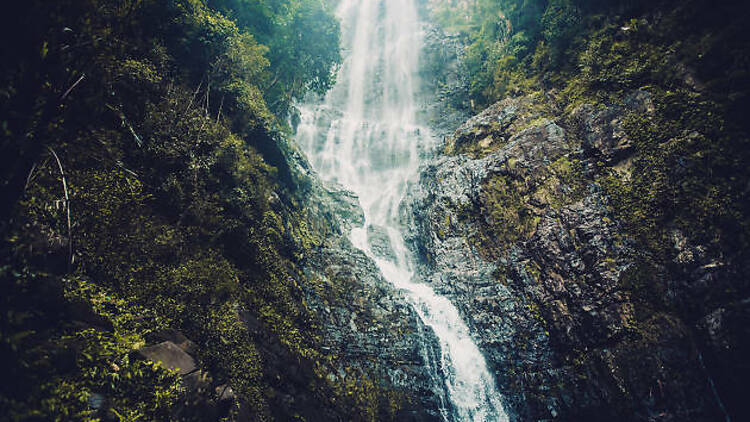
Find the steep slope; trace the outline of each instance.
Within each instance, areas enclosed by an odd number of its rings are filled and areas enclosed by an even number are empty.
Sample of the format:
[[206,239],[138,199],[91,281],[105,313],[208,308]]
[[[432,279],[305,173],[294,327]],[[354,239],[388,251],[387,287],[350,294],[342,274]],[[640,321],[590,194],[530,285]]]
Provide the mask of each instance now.
[[[702,363],[699,335],[701,323],[691,327],[671,307],[645,309],[633,284],[639,282],[633,243],[610,208],[602,188],[580,173],[600,149],[581,151],[571,126],[544,120],[517,132],[508,126],[525,126],[522,115],[528,111],[529,98],[506,100],[461,127],[457,141],[464,136],[498,140],[506,145],[481,159],[447,157],[425,167],[406,214],[412,219],[414,242],[427,258],[422,271],[440,292],[449,296],[460,306],[494,367],[502,390],[519,420],[558,418],[564,420],[611,418],[625,420],[664,417],[713,420],[723,415]],[[629,105],[594,114],[580,108],[572,121],[587,126],[583,136],[605,134],[596,140],[604,144],[615,144],[609,124],[627,111],[643,112],[648,98],[640,91],[625,102]],[[700,256],[675,232],[675,254],[696,270],[691,281],[680,281],[686,287],[708,277],[717,277],[709,259]]]
[[451,302],[436,294],[414,274],[411,256],[404,244],[398,210],[409,181],[415,176],[422,156],[434,147],[434,138],[419,113],[418,103],[423,84],[419,74],[422,69],[423,31],[416,0],[348,0],[340,3],[337,13],[343,23],[342,37],[345,56],[338,77],[338,85],[320,102],[314,100],[303,107],[297,140],[304,147],[313,165],[325,179],[341,183],[356,194],[363,209],[363,222],[351,232],[352,243],[374,260],[386,280],[404,292],[414,310],[425,324],[433,330],[440,343],[439,353],[429,366],[434,370],[434,391],[445,391],[440,409],[442,420],[499,422],[507,420],[491,375],[479,350],[471,339],[468,328]]
[[[451,298],[463,313],[494,370],[507,406],[517,420],[695,420],[745,420],[749,411],[741,392],[748,369],[748,240],[748,168],[750,145],[746,122],[747,63],[736,60],[749,54],[740,29],[747,15],[746,8],[714,8],[706,2],[696,1],[675,5],[667,2],[609,11],[604,15],[578,16],[577,30],[557,58],[544,37],[525,59],[491,62],[495,89],[505,97],[466,122],[446,141],[443,154],[424,167],[401,212],[411,227],[412,248],[424,258],[420,272],[438,292]],[[582,2],[550,2],[550,9],[566,3],[569,12]],[[513,33],[497,45],[513,46]],[[715,62],[727,64],[720,72]]]
[[[280,67],[290,54],[302,59],[305,52],[286,31],[300,31],[313,11],[317,22],[336,23],[320,2],[278,2],[291,16],[264,16],[266,30],[272,19],[291,21],[278,36],[288,42],[272,56],[241,23],[198,0],[150,1],[30,1],[3,17],[3,37],[19,41],[3,49],[0,100],[2,200],[0,286],[0,371],[9,381],[0,386],[0,420],[138,420],[434,420],[437,404],[425,363],[436,347],[432,333],[423,327],[402,296],[380,278],[372,263],[343,237],[359,212],[349,195],[323,187],[287,138],[288,132],[274,115],[303,91],[325,89],[337,56],[337,34],[314,46],[336,52],[313,76]],[[292,80],[274,81],[274,72],[284,72]],[[316,28],[330,36],[331,25]]]

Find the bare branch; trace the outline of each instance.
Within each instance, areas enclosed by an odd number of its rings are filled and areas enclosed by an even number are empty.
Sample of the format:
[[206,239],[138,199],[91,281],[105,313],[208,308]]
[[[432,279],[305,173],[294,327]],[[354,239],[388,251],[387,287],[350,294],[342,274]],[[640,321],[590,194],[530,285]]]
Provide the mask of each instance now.
[[27,178],[26,182],[24,186],[24,192],[27,190],[33,178],[35,170],[36,170],[38,164],[34,163],[27,177]]
[[217,116],[217,125],[220,121],[224,102],[224,95],[222,95],[220,105]]
[[62,101],[63,100],[71,93],[74,88],[82,82],[86,75],[85,74],[82,74],[80,78],[63,94],[60,100]]
[[190,110],[194,101],[198,94],[202,86],[203,81],[201,80],[188,105],[185,111],[185,114],[187,114]]
[[48,147],[49,152],[52,154],[56,161],[61,175],[65,198],[65,202],[67,218],[68,238],[69,259],[68,261],[69,269],[73,262],[73,246],[71,216],[70,205],[70,201],[66,177],[64,171],[61,161],[55,151],[50,147]]

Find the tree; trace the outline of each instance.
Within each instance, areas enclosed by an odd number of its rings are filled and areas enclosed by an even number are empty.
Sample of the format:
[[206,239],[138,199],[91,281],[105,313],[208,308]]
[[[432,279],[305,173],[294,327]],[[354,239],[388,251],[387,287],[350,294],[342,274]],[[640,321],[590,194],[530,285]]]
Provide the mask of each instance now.
[[268,56],[270,67],[261,88],[265,93],[265,98],[271,110],[281,117],[285,116],[294,101],[300,100],[309,92],[324,93],[334,84],[337,66],[341,63],[339,32],[339,24],[326,4],[318,0],[209,0],[208,4],[222,13],[234,18],[241,30],[249,32],[261,43],[269,47]]

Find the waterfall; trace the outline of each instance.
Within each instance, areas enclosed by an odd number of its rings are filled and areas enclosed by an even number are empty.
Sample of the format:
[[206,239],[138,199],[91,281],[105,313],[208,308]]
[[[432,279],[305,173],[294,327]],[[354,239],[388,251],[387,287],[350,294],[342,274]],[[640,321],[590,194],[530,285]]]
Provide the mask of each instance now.
[[344,61],[338,75],[338,82],[322,103],[311,103],[300,106],[301,121],[297,128],[297,140],[322,178],[339,183],[358,196],[366,218],[365,226],[351,231],[352,242],[374,260],[387,280],[408,293],[408,297],[421,319],[436,333],[441,347],[440,366],[446,378],[436,389],[446,389],[450,403],[442,410],[445,421],[507,421],[494,380],[481,353],[456,308],[448,299],[438,295],[427,285],[415,280],[412,257],[405,244],[399,219],[399,208],[409,181],[417,175],[421,156],[434,147],[435,141],[427,127],[420,125],[418,117],[419,61],[422,44],[422,31],[415,0],[342,0],[337,11],[342,24]]

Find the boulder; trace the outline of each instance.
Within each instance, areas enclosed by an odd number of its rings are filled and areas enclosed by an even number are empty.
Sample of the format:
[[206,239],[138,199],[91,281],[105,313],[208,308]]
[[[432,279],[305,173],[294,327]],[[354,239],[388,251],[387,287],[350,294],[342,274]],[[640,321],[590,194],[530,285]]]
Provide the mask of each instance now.
[[172,342],[185,352],[188,354],[193,355],[197,352],[197,345],[185,336],[181,331],[173,329],[165,329],[152,334],[147,337],[147,340],[151,343],[159,343],[167,341]]
[[197,368],[194,359],[180,347],[171,341],[165,341],[155,345],[142,348],[138,350],[138,354],[145,359],[160,363],[164,367],[176,371],[183,376],[194,372]]

